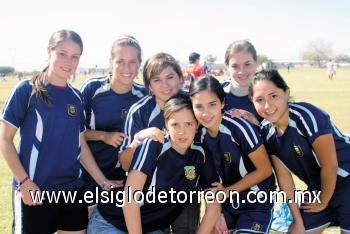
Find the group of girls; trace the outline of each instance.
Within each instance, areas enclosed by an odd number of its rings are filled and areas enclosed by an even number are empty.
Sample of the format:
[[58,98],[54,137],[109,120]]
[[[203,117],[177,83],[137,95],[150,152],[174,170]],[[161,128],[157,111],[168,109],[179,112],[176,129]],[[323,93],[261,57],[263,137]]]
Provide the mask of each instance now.
[[[86,233],[119,233],[226,233],[230,231],[237,233],[268,233],[271,226],[274,204],[269,194],[276,189],[274,171],[280,187],[291,201],[295,201],[292,173],[307,184],[309,191],[321,191],[320,202],[288,203],[294,220],[289,229],[291,233],[321,233],[328,225],[339,225],[343,233],[350,233],[350,205],[345,200],[350,193],[350,139],[341,133],[331,121],[328,114],[309,103],[294,103],[289,100],[289,88],[278,72],[274,70],[257,70],[257,55],[254,47],[249,41],[235,41],[229,45],[225,54],[225,65],[231,80],[222,83],[207,74],[191,84],[190,94],[182,92],[183,80],[181,69],[175,58],[166,53],[157,53],[147,60],[143,68],[143,86],[134,82],[142,62],[139,42],[132,36],[121,36],[113,44],[109,60],[111,72],[107,77],[93,78],[84,82],[79,91],[72,87],[68,81],[77,68],[83,48],[81,38],[74,31],[60,30],[52,35],[48,48],[48,65],[41,73],[31,79],[20,82],[15,88],[5,104],[0,124],[0,141],[1,151],[14,177],[13,186],[14,220],[13,231],[17,233]],[[207,202],[205,212],[200,223],[200,205],[195,198],[192,202],[138,202],[134,195],[136,191],[147,192],[154,188],[157,194],[173,190],[187,194],[200,190],[216,192],[221,191],[229,198],[231,191],[239,192],[239,196],[220,204],[219,201]],[[126,198],[132,197],[122,208],[111,202],[80,203],[86,191],[106,192],[113,194],[124,190]],[[52,204],[46,199],[35,203],[30,195],[33,191],[39,193],[63,191],[77,193],[76,202],[66,203],[62,200]],[[265,193],[265,202],[245,203],[252,192],[258,196]],[[13,140],[18,127],[20,131],[21,141],[17,152]]]

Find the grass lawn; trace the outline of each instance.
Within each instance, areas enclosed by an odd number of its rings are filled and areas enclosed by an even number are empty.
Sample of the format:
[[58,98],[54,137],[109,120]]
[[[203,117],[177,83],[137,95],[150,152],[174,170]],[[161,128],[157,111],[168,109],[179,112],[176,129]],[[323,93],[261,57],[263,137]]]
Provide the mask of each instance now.
[[[333,121],[337,126],[341,130],[345,133],[350,133],[350,123],[349,119],[350,113],[350,69],[338,68],[337,74],[332,81],[328,80],[325,69],[311,68],[295,68],[289,72],[286,70],[280,70],[280,72],[287,82],[291,89],[291,93],[294,101],[304,101],[312,103],[329,113]],[[11,231],[12,216],[11,195],[11,187],[10,187],[12,176],[2,157],[0,159],[0,233],[10,233]],[[0,81],[0,109],[2,109],[4,104],[12,89],[19,80],[8,78],[6,82]],[[85,77],[79,76],[73,85],[77,87],[81,84]],[[339,233],[339,229],[333,228],[329,228],[326,233]],[[18,144],[18,136],[16,136],[16,141]],[[141,82],[140,78],[137,82]],[[297,183],[301,186],[303,184]]]

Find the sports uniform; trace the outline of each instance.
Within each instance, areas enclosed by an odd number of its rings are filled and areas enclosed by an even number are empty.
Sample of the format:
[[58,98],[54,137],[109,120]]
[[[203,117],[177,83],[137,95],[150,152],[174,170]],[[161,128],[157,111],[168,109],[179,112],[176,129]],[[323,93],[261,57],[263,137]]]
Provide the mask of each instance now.
[[327,134],[332,134],[336,148],[338,163],[338,172],[336,188],[327,208],[321,212],[315,213],[306,213],[301,210],[301,214],[303,218],[305,229],[310,230],[331,224],[337,224],[344,230],[350,231],[350,206],[348,200],[350,193],[350,139],[341,133],[331,121],[329,115],[320,109],[308,103],[289,103],[289,124],[283,135],[279,137],[271,123],[265,120],[261,124],[261,133],[268,151],[271,155],[275,155],[289,171],[297,176],[308,186],[308,190],[321,190],[321,184],[320,167],[315,153],[313,149],[312,144],[318,137]]
[[243,96],[238,96],[234,95],[231,91],[231,80],[227,80],[221,83],[223,88],[226,95],[226,98],[225,103],[226,101],[225,109],[226,111],[230,111],[233,109],[242,109],[247,111],[253,114],[259,120],[257,121],[261,121],[262,119],[257,113],[253,104],[250,100],[248,96],[249,95]]
[[[231,118],[225,114],[220,125],[217,137],[211,137],[207,132],[205,128],[201,128],[199,132],[201,136],[201,141],[209,150],[213,158],[217,170],[221,178],[223,186],[226,187],[239,181],[249,173],[255,170],[254,166],[248,155],[253,152],[262,145],[262,141],[255,128],[250,125],[247,121],[241,118]],[[269,229],[271,223],[273,206],[269,199],[264,203],[251,203],[247,202],[247,193],[251,191],[265,191],[268,196],[269,192],[275,189],[275,184],[274,177],[271,176],[258,184],[245,191],[239,192],[239,200],[235,200],[232,204],[228,199],[223,205],[222,212],[224,215],[228,228],[237,231],[248,231],[256,233],[266,233]]]
[[[81,87],[80,89],[84,98],[86,118],[85,123],[86,128],[92,130],[96,130],[108,132],[123,132],[124,124],[129,108],[146,94],[143,86],[135,83],[129,92],[121,94],[114,92],[111,87],[109,77],[100,77],[87,80]],[[96,161],[101,170],[108,180],[123,180],[125,177],[125,173],[120,165],[118,161],[118,149],[113,146],[109,145],[102,141],[87,141],[87,142]],[[84,170],[83,176],[85,183],[86,190],[94,191],[98,186],[91,176]]]
[[[27,79],[18,84],[12,92],[5,105],[2,117],[1,119],[15,128],[19,128],[21,137],[18,154],[21,163],[32,181],[43,191],[78,191],[78,197],[82,195],[83,182],[81,177],[80,152],[81,152],[79,139],[79,135],[85,131],[82,99],[80,93],[69,85],[62,87],[47,84],[46,87],[51,104],[46,105],[38,99],[32,86]],[[15,190],[14,195],[14,211],[15,231],[31,233],[54,232],[57,228],[65,230],[81,230],[86,228],[87,222],[87,213],[86,204],[77,204],[66,204],[62,201],[57,204],[49,204],[46,199],[42,206],[31,207],[24,204],[21,199],[21,195],[14,179],[13,184]]]
[[[143,192],[145,193],[154,187],[156,192],[165,191],[169,192],[171,188],[177,192],[182,191],[187,194],[189,198],[189,192],[197,190],[198,183],[205,189],[211,187],[211,183],[215,182],[219,179],[212,162],[207,156],[200,144],[193,143],[184,155],[180,154],[172,148],[170,139],[166,138],[164,144],[148,139],[144,140],[142,144],[137,147],[130,169],[130,171],[136,170],[144,173],[147,177]],[[148,232],[165,229],[176,219],[188,203],[189,199],[185,203],[178,202],[172,203],[170,197],[170,193],[167,193],[168,197],[165,203],[161,203],[156,199],[154,203],[145,201],[140,205],[142,228],[144,232]],[[97,214],[101,216],[118,229],[125,231],[126,227],[122,209],[110,203],[99,203]],[[88,227],[92,230],[98,230],[93,227]],[[99,220],[95,220],[98,226]],[[182,201],[185,198],[180,196]],[[193,202],[197,202],[196,198]],[[96,214],[92,219],[96,218]]]
[[125,123],[124,129],[124,133],[128,135],[128,138],[125,138],[119,152],[123,152],[126,148],[126,147],[132,143],[135,134],[142,130],[146,128],[152,127],[156,127],[163,130],[165,124],[164,121],[163,112],[157,104],[154,96],[150,95],[147,95],[130,107]]

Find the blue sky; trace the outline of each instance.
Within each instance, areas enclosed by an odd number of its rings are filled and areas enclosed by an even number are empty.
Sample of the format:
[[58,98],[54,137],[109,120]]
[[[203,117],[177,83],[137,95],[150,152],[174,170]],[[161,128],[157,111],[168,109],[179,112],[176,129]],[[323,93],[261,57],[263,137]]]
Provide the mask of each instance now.
[[59,0],[55,1],[45,0],[1,0],[0,5],[0,66],[8,65],[13,66],[18,70],[42,69],[46,64],[46,49],[49,38],[53,32],[63,28],[72,29],[80,34],[84,43],[84,52],[80,63],[81,67],[107,67],[111,45],[120,34],[130,34],[135,36],[139,41],[143,49],[143,59],[145,60],[152,54],[163,51],[170,53],[181,61],[187,61],[189,52],[196,51],[204,57],[209,53],[217,56],[219,62],[223,62],[225,49],[231,41],[241,39],[249,39],[255,46],[259,54],[266,54],[270,59],[283,60],[292,60],[299,59],[300,52],[310,41],[321,40],[331,44],[334,54],[343,53],[350,55],[350,34],[349,30],[350,22],[350,2],[345,0],[320,1],[244,0],[239,1],[231,0],[203,0],[199,1],[183,0],[147,0],[143,1],[129,0]]

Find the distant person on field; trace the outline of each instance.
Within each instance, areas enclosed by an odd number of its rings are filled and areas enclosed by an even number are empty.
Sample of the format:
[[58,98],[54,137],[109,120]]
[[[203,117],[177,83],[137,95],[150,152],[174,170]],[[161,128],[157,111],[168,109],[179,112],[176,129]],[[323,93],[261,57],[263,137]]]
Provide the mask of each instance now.
[[333,79],[334,71],[334,64],[331,59],[330,61],[329,59],[329,61],[326,65],[328,77],[331,81]]
[[205,74],[209,73],[211,69],[208,63],[205,61],[202,67],[203,70]]
[[334,59],[333,62],[333,76],[335,76],[336,75],[337,65],[336,61]]
[[194,52],[189,55],[189,65],[183,70],[184,84],[184,88],[185,90],[189,90],[190,85],[194,79],[195,79],[205,74],[206,73],[200,65],[200,54]]

